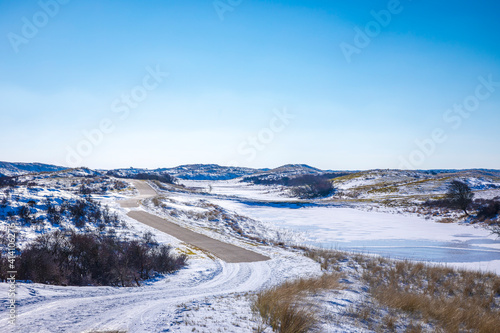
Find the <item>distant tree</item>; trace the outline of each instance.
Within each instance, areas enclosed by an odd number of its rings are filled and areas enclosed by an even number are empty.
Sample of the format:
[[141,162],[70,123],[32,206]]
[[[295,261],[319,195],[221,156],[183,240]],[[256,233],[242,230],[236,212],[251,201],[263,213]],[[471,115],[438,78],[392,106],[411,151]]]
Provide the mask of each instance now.
[[474,195],[471,189],[466,183],[457,180],[453,180],[448,187],[447,197],[452,205],[453,206],[460,209],[464,211],[467,216],[469,215],[467,209],[472,202]]

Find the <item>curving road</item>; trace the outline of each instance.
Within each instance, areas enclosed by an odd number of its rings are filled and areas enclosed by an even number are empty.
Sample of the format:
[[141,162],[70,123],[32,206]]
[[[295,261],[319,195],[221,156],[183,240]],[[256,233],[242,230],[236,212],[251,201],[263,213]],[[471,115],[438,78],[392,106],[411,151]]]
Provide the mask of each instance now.
[[[270,258],[246,249],[219,241],[204,235],[192,231],[182,227],[165,219],[143,211],[130,211],[127,215],[135,220],[168,234],[188,244],[190,244],[213,254],[226,262],[231,263],[254,262],[269,260]],[[125,208],[136,208],[140,206],[140,201],[145,198],[155,196],[156,192],[146,182],[134,180],[133,184],[140,193],[138,197],[132,199],[128,199],[121,202],[121,206]]]

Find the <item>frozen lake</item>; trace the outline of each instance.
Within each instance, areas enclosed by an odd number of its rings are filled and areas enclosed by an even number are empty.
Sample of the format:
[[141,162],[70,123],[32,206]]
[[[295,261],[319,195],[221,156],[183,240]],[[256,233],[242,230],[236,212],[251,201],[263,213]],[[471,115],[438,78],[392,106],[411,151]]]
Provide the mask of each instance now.
[[487,230],[477,227],[452,223],[448,224],[438,223],[415,216],[377,212],[368,212],[350,208],[330,207],[301,207],[297,205],[266,205],[234,200],[210,200],[219,205],[254,219],[280,227],[301,232],[305,237],[305,243],[329,249],[336,249],[381,255],[392,258],[418,260],[483,270],[494,271],[500,274],[500,241]]

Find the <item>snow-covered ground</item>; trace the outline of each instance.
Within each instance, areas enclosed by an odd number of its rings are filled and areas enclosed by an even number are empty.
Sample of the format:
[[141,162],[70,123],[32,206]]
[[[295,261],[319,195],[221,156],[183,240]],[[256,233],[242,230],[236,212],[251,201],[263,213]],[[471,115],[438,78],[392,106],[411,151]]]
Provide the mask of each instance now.
[[244,182],[241,182],[239,178],[235,179],[215,181],[205,180],[182,180],[181,183],[186,186],[192,188],[201,189],[215,195],[230,196],[237,198],[243,198],[262,201],[296,201],[298,200],[286,196],[279,187],[275,186],[256,185]]
[[[227,264],[166,234],[161,233],[127,217],[128,208],[121,208],[117,201],[132,197],[138,193],[128,190],[100,195],[94,197],[119,214],[131,231],[122,231],[132,237],[148,231],[154,232],[159,242],[173,245],[177,252],[189,254],[189,266],[174,274],[152,280],[139,287],[126,288],[110,287],[67,287],[28,283],[17,283],[17,326],[9,326],[7,316],[8,284],[0,282],[0,332],[85,332],[109,330],[122,330],[128,332],[254,332],[262,323],[252,311],[250,304],[256,292],[291,279],[322,274],[320,265],[295,250],[269,245],[258,245],[247,240],[234,230],[234,221],[244,233],[266,240],[293,242],[387,256],[394,258],[407,258],[475,269],[489,270],[500,274],[500,242],[485,229],[469,225],[452,223],[444,224],[409,213],[398,213],[396,209],[383,212],[371,210],[370,206],[360,207],[352,204],[323,201],[308,203],[287,197],[279,187],[254,185],[235,180],[206,181],[182,180],[185,186],[199,189],[195,191],[159,191],[158,206],[148,199],[142,209],[164,216],[179,224],[201,233],[270,256],[270,261],[251,263]],[[365,330],[341,318],[347,307],[359,301],[366,293],[366,287],[352,283],[346,290],[329,292],[318,297],[322,300],[319,332],[364,332]],[[38,202],[48,195],[54,198],[76,195],[63,184],[61,189],[50,191],[48,183],[63,182],[63,179],[48,180],[43,191],[18,189],[14,195],[23,202],[33,197]]]
[[[189,254],[189,266],[174,274],[148,281],[142,287],[81,287],[55,286],[18,281],[16,299],[16,325],[9,325],[9,283],[0,283],[0,332],[26,333],[39,332],[85,332],[115,330],[130,332],[254,332],[261,324],[261,320],[251,310],[251,302],[256,291],[296,278],[321,275],[319,264],[294,251],[271,246],[261,246],[258,251],[265,254],[272,260],[254,263],[227,264],[166,234],[160,233],[124,215],[129,209],[120,207],[118,201],[132,196],[134,192],[126,191],[127,196],[120,194],[99,195],[93,198],[105,203],[126,222],[128,228],[125,234],[130,237],[152,230],[158,242],[172,245],[178,253]],[[42,202],[46,194],[52,198],[64,195],[73,196],[65,191],[66,186],[54,191],[36,190],[36,185],[31,192],[33,201]],[[227,234],[204,230],[207,234],[255,251],[255,244],[238,240]],[[198,198],[190,198],[185,194],[174,194],[178,198],[183,198],[176,207],[178,211],[189,209],[199,212],[200,208],[193,204]],[[22,187],[15,190],[15,198],[27,201],[29,195]],[[23,229],[24,239],[32,239],[37,233],[33,228]],[[203,223],[190,227],[197,231],[203,231]],[[351,331],[355,332],[359,330],[353,327]],[[337,330],[331,326],[332,333]],[[271,332],[268,327],[264,332]]]
[[[124,330],[128,332],[192,332],[194,327],[199,328],[194,332],[251,332],[260,323],[254,318],[249,305],[250,300],[245,293],[252,292],[268,285],[277,283],[286,279],[301,276],[306,272],[319,274],[319,267],[306,258],[281,254],[266,262],[239,264],[227,264],[218,260],[211,260],[206,258],[192,259],[188,268],[166,278],[151,282],[144,286],[132,288],[92,287],[65,287],[36,284],[19,284],[17,297],[18,305],[17,325],[13,327],[8,325],[5,311],[1,316],[0,327],[1,332],[87,332],[93,330]],[[8,284],[0,284],[0,294],[7,295]]]

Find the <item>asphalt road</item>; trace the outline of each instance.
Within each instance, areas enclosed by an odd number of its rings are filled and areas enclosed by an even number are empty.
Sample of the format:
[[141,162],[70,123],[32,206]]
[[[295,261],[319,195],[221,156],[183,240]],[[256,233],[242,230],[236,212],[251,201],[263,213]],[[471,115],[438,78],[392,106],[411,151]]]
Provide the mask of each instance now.
[[[255,262],[269,260],[270,258],[234,245],[229,244],[189,230],[167,220],[143,211],[137,211],[133,210],[126,214],[130,217],[153,228],[166,233],[186,243],[194,246],[211,253],[217,257],[228,263],[232,263]],[[133,183],[140,193],[138,197],[122,201],[121,206],[125,208],[135,208],[140,206],[140,201],[145,198],[155,196],[157,192],[146,183],[142,181],[138,181],[134,180]]]

